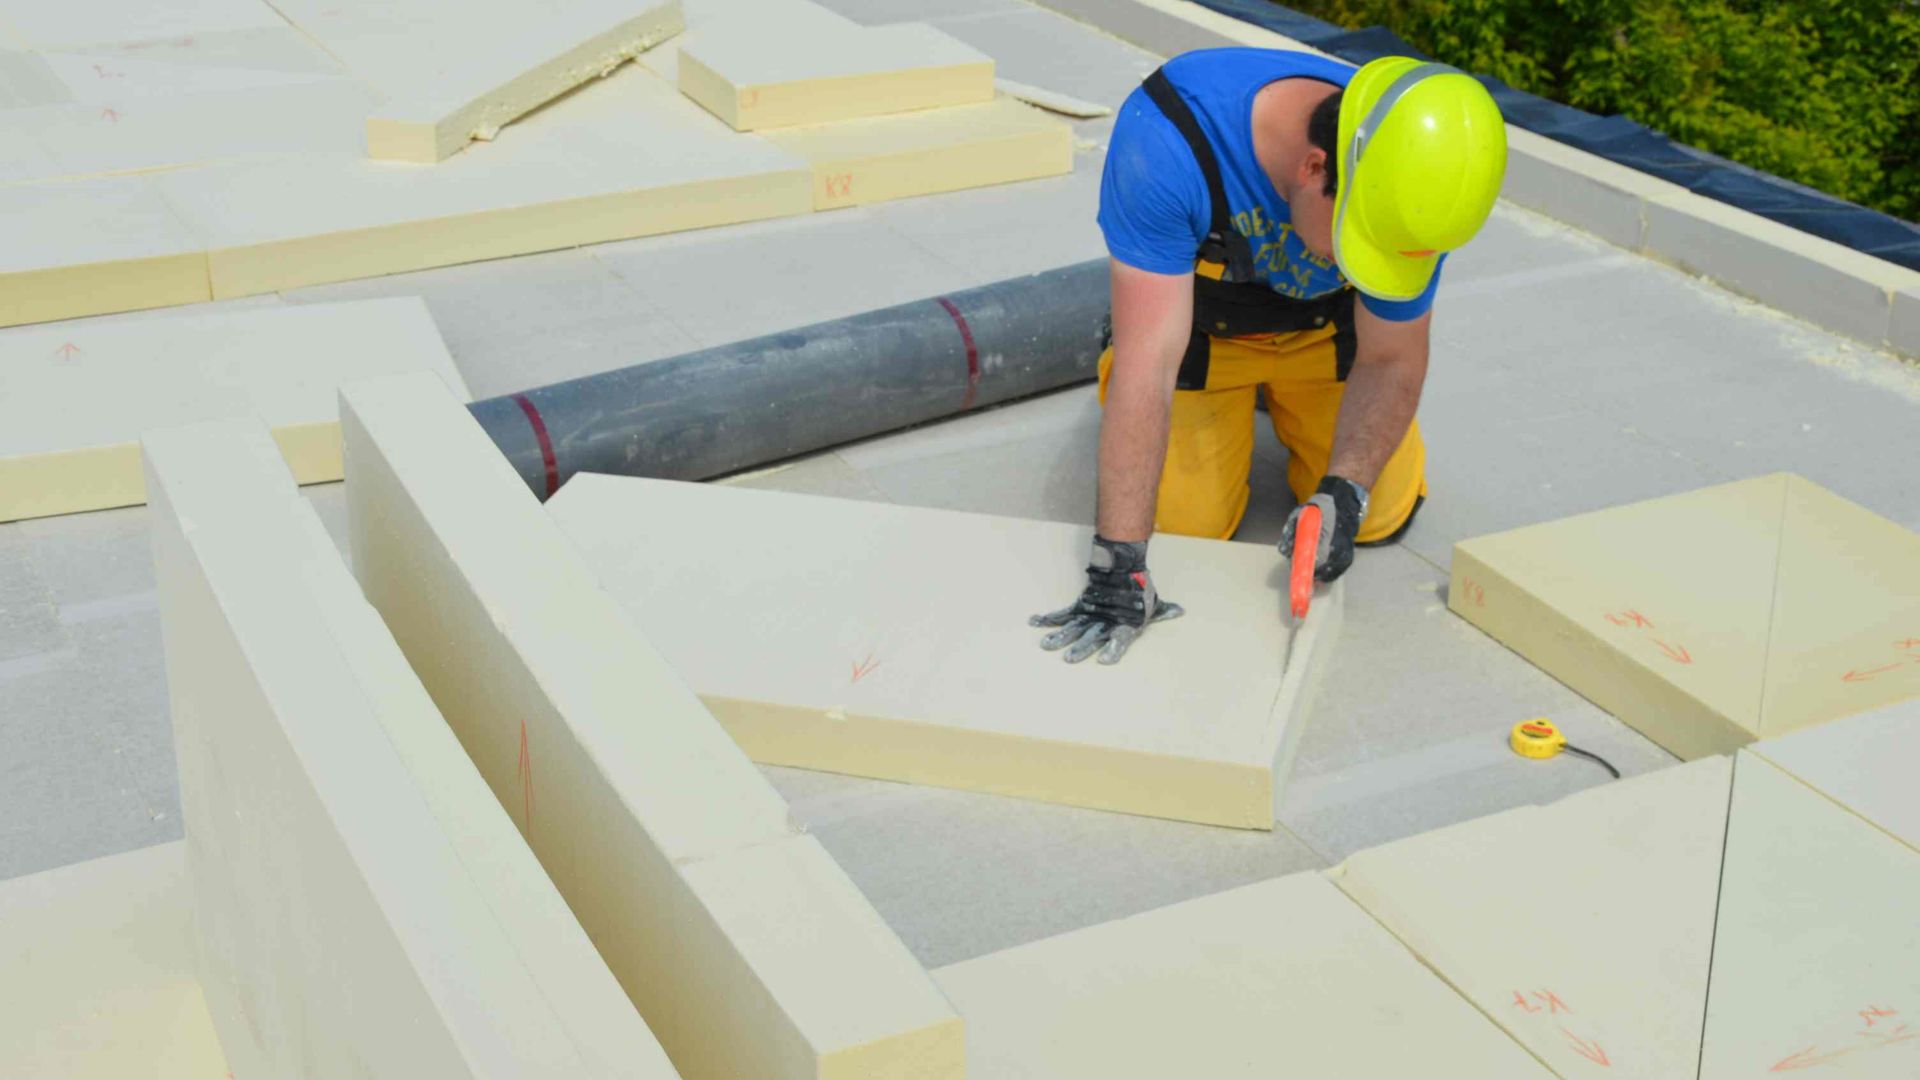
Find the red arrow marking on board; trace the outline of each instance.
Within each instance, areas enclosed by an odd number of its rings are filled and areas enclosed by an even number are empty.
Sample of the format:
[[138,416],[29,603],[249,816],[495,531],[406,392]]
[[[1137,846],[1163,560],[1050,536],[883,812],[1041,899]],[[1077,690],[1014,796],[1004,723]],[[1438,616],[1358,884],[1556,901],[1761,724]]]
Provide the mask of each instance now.
[[525,719],[520,720],[520,734],[517,767],[517,775],[521,782],[523,790],[523,818],[529,836],[531,831],[531,817],[534,803],[533,784],[533,768]]
[[1580,1038],[1562,1029],[1563,1033],[1573,1046],[1575,1052],[1595,1063],[1604,1067],[1610,1067],[1611,1063],[1609,1058],[1602,1047],[1596,1042]]
[[1691,664],[1693,660],[1688,650],[1683,647],[1671,646],[1664,642],[1656,639],[1655,644],[1670,658],[1681,664]]
[[101,117],[111,122],[117,122],[120,115],[116,110],[109,106],[104,108],[101,112]]
[[1810,1067],[1824,1063],[1826,1058],[1816,1054],[1817,1047],[1811,1046],[1782,1059],[1770,1068],[1769,1072],[1785,1072]]
[[1887,672],[1895,670],[1906,665],[1897,663],[1863,671],[1856,669],[1850,670],[1842,676],[1842,680],[1848,682],[1864,682]]
[[67,342],[54,351],[64,360],[70,361],[73,357],[81,352],[80,348],[71,342]]
[[876,669],[881,664],[869,653],[865,661],[852,665],[852,682],[856,683]]

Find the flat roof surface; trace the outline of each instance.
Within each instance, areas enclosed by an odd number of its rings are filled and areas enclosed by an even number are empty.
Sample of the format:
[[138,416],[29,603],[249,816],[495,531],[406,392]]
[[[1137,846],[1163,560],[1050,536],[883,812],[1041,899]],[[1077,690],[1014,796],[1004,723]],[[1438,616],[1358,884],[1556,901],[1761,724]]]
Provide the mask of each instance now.
[[[1629,774],[1673,765],[1671,757],[1444,609],[1451,544],[1469,536],[1772,471],[1789,469],[1911,528],[1920,528],[1920,370],[1535,215],[1502,204],[1478,240],[1449,261],[1435,310],[1433,364],[1420,415],[1429,448],[1430,500],[1401,546],[1362,551],[1348,580],[1345,626],[1301,747],[1279,831],[1250,833],[779,768],[766,772],[926,965],[938,965],[1225,888],[1332,863],[1366,846],[1605,782],[1605,772],[1574,757],[1523,761],[1504,745],[1511,724],[1543,714]],[[401,295],[424,296],[475,396],[486,397],[1104,256],[1094,216],[1108,120],[1077,122],[1076,172],[1062,178],[315,288],[214,307]],[[165,841],[181,832],[144,507],[0,525],[0,879]],[[727,483],[1083,523],[1092,517],[1098,405],[1084,386],[793,461]],[[1160,59],[1022,0],[821,0],[859,21],[928,20],[995,57],[1001,76],[1115,106]],[[1290,507],[1281,448],[1258,418],[1252,506],[1237,540],[1271,544]],[[345,505],[338,484],[306,489],[341,538]],[[1057,607],[1070,597],[1018,597],[1033,612]]]

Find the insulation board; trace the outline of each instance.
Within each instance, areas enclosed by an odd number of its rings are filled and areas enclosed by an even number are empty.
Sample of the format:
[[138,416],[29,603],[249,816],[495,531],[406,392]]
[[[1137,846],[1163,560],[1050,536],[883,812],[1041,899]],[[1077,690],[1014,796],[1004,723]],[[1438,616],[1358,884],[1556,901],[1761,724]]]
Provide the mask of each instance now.
[[1003,78],[996,78],[994,85],[999,92],[1051,112],[1079,119],[1090,119],[1111,115],[1113,111],[1111,107],[1088,101],[1042,87]]
[[1477,1007],[1565,1079],[1628,1077],[1653,1080],[1691,1075],[1698,1062],[1732,771],[1731,759],[1718,756],[1602,786],[1544,807],[1525,807],[1400,840],[1353,855],[1330,878]]
[[1920,1073],[1920,854],[1754,754],[1744,751],[1737,757],[1708,997],[1700,1080],[1724,1080],[1789,1073],[1867,1080],[1909,1080]]
[[375,158],[432,164],[460,151],[472,139],[492,139],[503,126],[587,81],[602,76],[683,27],[679,0],[535,0],[531,2],[477,2],[473,0],[391,0],[383,4],[339,3],[334,0],[274,0],[285,17],[387,98],[366,120],[367,150]]
[[144,3],[137,0],[64,0],[55,4],[40,0],[0,0],[0,30],[24,46],[43,51],[120,43],[142,43],[194,36],[270,29],[283,26],[284,21],[267,0],[168,0],[164,3]]
[[1073,141],[1070,125],[1016,100],[1002,97],[987,103],[828,124],[779,129],[764,133],[767,141],[806,162],[813,172],[813,209],[824,210],[1063,174],[1072,171]]
[[1780,473],[1591,513],[1464,541],[1455,548],[1448,606],[1490,635],[1682,758],[1727,752],[1747,743],[1920,695],[1920,604],[1920,537],[1795,475]]
[[959,1020],[908,951],[833,861],[793,825],[786,805],[589,571],[473,417],[431,375],[411,375],[353,384],[341,391],[351,543],[359,579],[453,728],[685,1076],[704,1078],[960,1077],[964,1039]]
[[227,1066],[196,975],[192,946],[193,921],[183,842],[179,841],[0,882],[0,1023],[0,1074],[15,1080],[72,1080],[76,1078],[147,1077],[156,1080],[210,1080],[227,1075]]
[[[6,48],[4,35],[0,35],[0,111],[0,117],[9,117],[19,111],[75,101],[75,94],[47,60],[38,54]],[[18,178],[11,174],[0,174],[8,182]],[[18,138],[8,140],[8,145],[17,144]]]
[[[478,77],[471,83],[480,90],[468,99],[460,95],[467,79],[419,81],[374,112],[367,124],[368,154],[373,158],[417,162],[437,162],[461,150],[472,140],[493,140],[502,127],[591,79],[603,77],[633,57],[678,32],[684,26],[678,0],[657,0],[644,8],[609,0],[584,5],[571,2],[541,7],[533,19],[497,29],[492,45],[505,81],[484,86]],[[532,61],[524,71],[509,72],[514,63]]]
[[[192,51],[172,41],[131,52],[55,52],[30,54],[30,59],[40,66],[59,93],[46,100],[15,101],[12,107],[70,102],[92,105],[95,119],[108,119],[96,110],[182,97],[205,99],[234,92],[285,88],[301,84],[327,83],[359,85],[327,64],[324,57],[307,65],[274,55],[274,50],[262,49],[253,66],[194,62]],[[364,104],[360,116],[350,123],[348,135],[363,137]],[[4,100],[6,87],[0,87],[0,100]],[[115,123],[127,120],[124,114]]]
[[515,137],[428,168],[333,155],[241,162],[163,174],[154,180],[207,249],[213,295],[224,298],[598,242],[808,212],[809,165],[758,138],[730,131],[643,68],[629,67],[529,119]]
[[197,69],[256,73],[273,72],[341,77],[346,74],[339,64],[300,31],[281,20],[273,25],[214,31],[193,32],[134,41],[116,40],[78,47],[82,52],[120,60],[132,59],[191,66]]
[[946,106],[985,103],[995,96],[993,60],[940,30],[924,24],[790,26],[777,15],[771,20],[758,15],[705,26],[680,45],[677,73],[679,89],[739,131],[821,123]]
[[250,88],[145,97],[112,97],[107,100],[0,111],[0,140],[29,139],[46,151],[47,161],[34,169],[14,168],[17,180],[50,180],[121,174],[225,161],[310,153],[352,154],[359,144],[365,113],[377,98],[362,85],[345,79],[309,79]]
[[61,174],[64,170],[42,144],[28,136],[0,141],[0,185],[8,185]]
[[668,1078],[677,1075],[592,944],[480,778],[356,584],[311,505],[299,495],[266,429],[255,421],[226,421],[147,433],[144,438],[156,569],[202,986],[235,1076],[464,1076]]
[[297,483],[308,484],[341,479],[336,388],[343,381],[414,370],[429,370],[466,392],[425,304],[414,297],[201,315],[171,315],[138,321],[0,330],[0,521],[140,504],[145,496],[137,439],[143,430],[235,416],[254,416],[271,428]]
[[604,585],[755,760],[1246,828],[1270,828],[1309,703],[1312,677],[1338,624],[1338,590],[1321,595],[1297,640],[1287,624],[1285,563],[1270,546],[1161,536],[1154,543],[1155,582],[1190,614],[1153,627],[1121,664],[1071,666],[1041,649],[1026,616],[1070,601],[1081,591],[1091,530],[1087,527],[698,484],[582,474],[571,479],[547,507]]
[[[529,117],[511,139],[427,168],[320,150],[237,156],[150,174],[0,185],[0,214],[29,224],[0,257],[0,326],[264,293],[318,284],[726,224],[1063,173],[1073,166],[1070,128],[1012,100],[783,130],[775,140],[733,131],[649,70],[631,65]],[[0,181],[49,176],[72,169],[42,139],[0,140]],[[209,129],[204,150],[170,156],[163,139],[149,148],[161,157],[225,154],[226,135]],[[97,146],[87,152],[109,164],[133,159]],[[329,92],[294,84],[272,92],[326,97]]]
[[150,178],[135,175],[56,183],[0,185],[0,219],[8,223],[7,243],[0,244],[0,327],[210,300],[208,264],[201,242],[161,196]]
[[1547,1079],[1553,1075],[1454,992],[1319,874],[1298,874],[1194,900],[942,968],[935,975],[968,1024],[970,1075],[975,1080],[1163,1080],[1174,1077],[1244,1080],[1285,1077],[1343,1080],[1426,1076]]
[[1910,701],[1753,744],[1753,752],[1920,852],[1920,732],[1920,701]]

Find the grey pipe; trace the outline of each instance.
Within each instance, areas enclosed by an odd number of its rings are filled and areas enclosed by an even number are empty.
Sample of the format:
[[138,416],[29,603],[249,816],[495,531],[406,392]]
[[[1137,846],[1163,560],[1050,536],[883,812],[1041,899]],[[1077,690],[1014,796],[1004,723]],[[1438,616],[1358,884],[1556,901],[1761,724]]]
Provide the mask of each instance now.
[[470,410],[533,490],[545,498],[578,471],[697,481],[1091,379],[1105,341],[1109,298],[1107,261],[1101,259],[780,333],[474,403]]

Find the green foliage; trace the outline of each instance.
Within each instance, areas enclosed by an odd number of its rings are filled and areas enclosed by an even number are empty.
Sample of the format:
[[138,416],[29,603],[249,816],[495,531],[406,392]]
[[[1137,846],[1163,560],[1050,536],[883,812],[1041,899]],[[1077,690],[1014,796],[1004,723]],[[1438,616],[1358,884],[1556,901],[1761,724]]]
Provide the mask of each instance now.
[[1596,114],[1620,113],[1694,146],[1910,220],[1920,219],[1920,0],[1298,0],[1288,5],[1348,27],[1383,24],[1435,57]]

